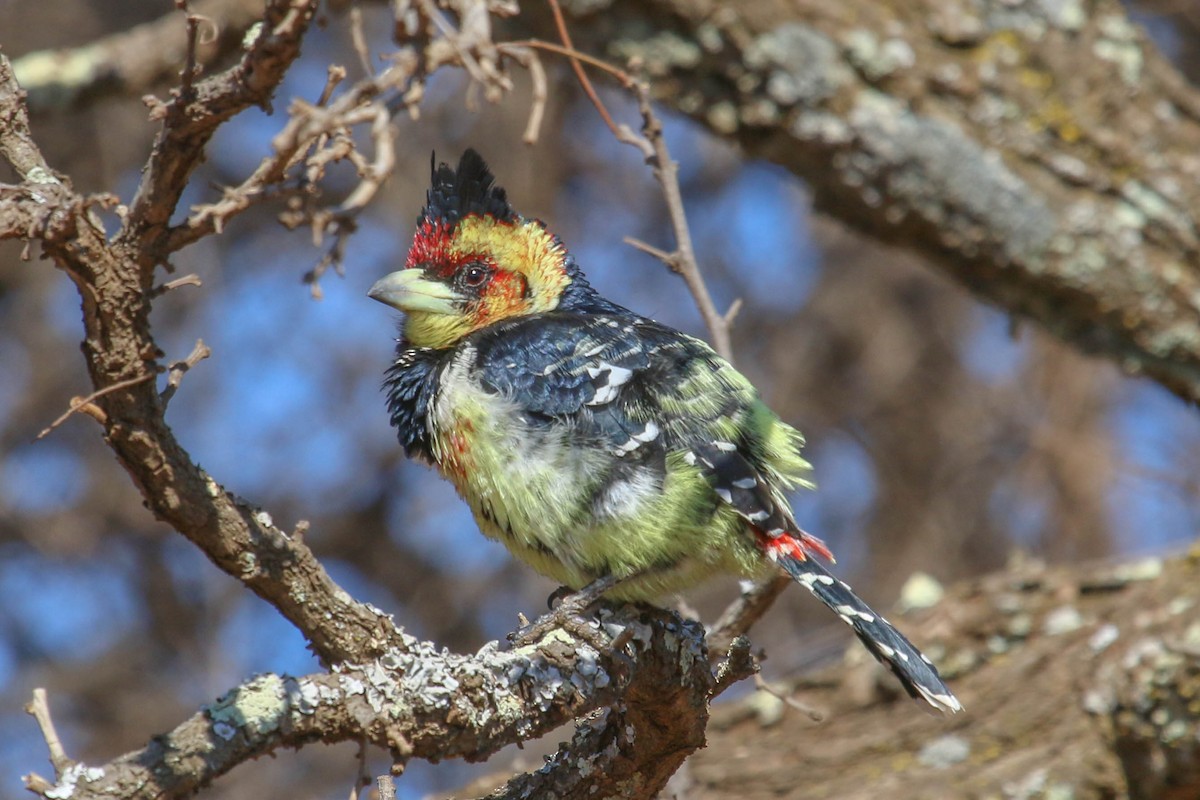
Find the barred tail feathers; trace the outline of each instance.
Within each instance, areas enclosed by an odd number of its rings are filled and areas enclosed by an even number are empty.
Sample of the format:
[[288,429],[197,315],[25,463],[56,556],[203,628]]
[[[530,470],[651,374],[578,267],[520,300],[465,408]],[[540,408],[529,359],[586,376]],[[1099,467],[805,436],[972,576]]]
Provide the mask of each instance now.
[[942,680],[933,664],[898,630],[866,605],[849,586],[832,575],[813,559],[781,552],[775,560],[785,571],[849,624],[866,649],[894,673],[910,696],[924,700],[943,714],[962,711],[962,705]]

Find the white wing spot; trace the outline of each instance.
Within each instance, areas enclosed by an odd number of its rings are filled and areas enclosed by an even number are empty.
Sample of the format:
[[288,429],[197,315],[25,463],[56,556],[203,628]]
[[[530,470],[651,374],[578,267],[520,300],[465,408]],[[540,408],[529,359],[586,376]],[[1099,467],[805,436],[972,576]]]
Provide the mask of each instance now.
[[881,642],[876,641],[875,645],[882,655],[887,658],[893,658],[896,652],[893,648]]
[[596,388],[596,393],[586,405],[603,405],[615,399],[618,393],[618,389],[631,378],[633,374],[632,370],[606,363],[602,363],[596,366],[587,366],[587,373],[592,380],[602,379],[605,384]]
[[735,488],[746,489],[753,489],[757,484],[757,480],[753,477],[737,479],[732,484]]
[[732,452],[737,450],[736,444],[724,441],[715,441],[711,444],[719,450],[725,452]]
[[624,443],[616,448],[616,452],[621,455],[627,454],[635,450],[642,444],[650,442],[656,439],[660,432],[659,427],[652,421],[647,421],[640,433],[634,434]]
[[697,462],[697,457],[694,452],[689,450],[683,455],[683,459],[684,463],[690,466],[694,466]]
[[715,491],[722,501],[728,504],[732,504],[732,497],[731,492],[727,489],[719,486]]

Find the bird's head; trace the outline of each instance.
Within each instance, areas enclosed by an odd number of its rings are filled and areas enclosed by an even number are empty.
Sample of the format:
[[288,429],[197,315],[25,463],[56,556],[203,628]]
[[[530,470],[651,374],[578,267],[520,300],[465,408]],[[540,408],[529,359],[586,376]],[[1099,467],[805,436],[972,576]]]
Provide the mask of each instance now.
[[368,291],[370,297],[405,312],[404,337],[412,345],[439,349],[452,346],[471,332],[511,317],[554,310],[571,284],[587,285],[559,240],[538,220],[526,220],[514,211],[480,154],[468,148],[455,169],[444,163],[432,167],[432,182],[404,268],[382,278]]

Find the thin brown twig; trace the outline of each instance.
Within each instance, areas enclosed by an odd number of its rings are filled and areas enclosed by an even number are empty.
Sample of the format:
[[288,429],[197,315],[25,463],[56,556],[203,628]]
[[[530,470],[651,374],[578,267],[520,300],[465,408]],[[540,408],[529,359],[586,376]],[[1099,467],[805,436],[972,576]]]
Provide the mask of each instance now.
[[[581,86],[603,120],[613,134],[619,138],[618,127],[606,108],[597,95],[579,60],[573,55],[568,55],[573,70]],[[548,0],[561,41],[566,48],[573,51],[574,47],[561,10],[558,0]]]
[[726,651],[732,641],[746,632],[766,611],[782,591],[791,584],[791,578],[781,575],[764,580],[742,594],[726,608],[716,622],[710,628],[706,638],[710,653],[721,653]]
[[344,67],[330,64],[327,68],[327,78],[326,83],[318,100],[317,105],[323,107],[327,105],[335,89],[346,77],[346,71]]
[[618,138],[642,149],[646,154],[648,143],[650,152],[647,157],[662,191],[676,240],[676,248],[664,262],[684,279],[712,337],[714,347],[725,359],[732,360],[732,348],[729,325],[726,316],[717,311],[697,263],[678,179],[678,164],[672,159],[664,136],[661,122],[653,110],[647,86],[636,81],[631,87],[637,98],[643,121],[642,136],[638,137],[625,126]]
[[[723,659],[716,670],[714,685],[710,694],[710,699],[716,698],[731,686],[748,676],[757,674],[759,667],[758,660],[751,651],[750,640],[744,636],[737,636],[730,643]],[[710,660],[716,654],[710,651]]]
[[772,685],[763,678],[761,673],[755,673],[754,678],[756,688],[780,700],[788,706],[804,714],[813,722],[822,722],[826,716],[820,710],[806,704],[796,698],[789,692]]
[[187,32],[186,39],[187,43],[185,65],[182,73],[179,92],[181,100],[185,102],[190,102],[194,96],[195,91],[194,82],[198,74],[197,47],[199,36],[200,17],[191,13],[185,0],[177,3],[177,8],[187,12],[186,22]]
[[156,374],[151,372],[132,378],[120,381],[97,390],[86,396],[73,398],[68,409],[35,437],[35,441],[43,438],[66,421],[74,413],[83,410],[97,399],[106,395],[153,379]]
[[614,77],[622,84],[623,88],[629,88],[634,82],[633,77],[622,69],[600,59],[578,50],[538,39],[528,39],[505,43],[499,46],[501,48],[526,47],[543,50],[574,59],[600,70]]

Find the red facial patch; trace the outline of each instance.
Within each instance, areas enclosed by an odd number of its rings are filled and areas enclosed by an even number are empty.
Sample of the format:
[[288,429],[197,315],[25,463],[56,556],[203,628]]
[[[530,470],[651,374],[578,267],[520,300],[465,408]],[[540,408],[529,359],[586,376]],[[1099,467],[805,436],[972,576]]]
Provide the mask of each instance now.
[[451,252],[454,239],[455,227],[441,220],[422,220],[418,227],[405,264],[406,268],[417,268],[428,269],[431,278],[446,280],[451,277],[463,265],[470,262],[483,260],[477,254],[461,252],[456,254]]
[[439,264],[445,261],[448,253],[451,236],[451,230],[447,225],[439,221],[430,221],[426,220],[421,223],[416,232],[406,262],[406,268],[422,268],[428,265]]

